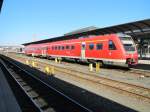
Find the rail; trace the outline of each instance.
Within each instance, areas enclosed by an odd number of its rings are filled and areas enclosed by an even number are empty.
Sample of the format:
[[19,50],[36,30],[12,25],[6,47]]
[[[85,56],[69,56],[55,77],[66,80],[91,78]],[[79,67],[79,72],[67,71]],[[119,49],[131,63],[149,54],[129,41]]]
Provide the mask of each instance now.
[[34,76],[32,74],[25,70],[20,67],[11,61],[5,58],[1,57],[2,58],[1,63],[2,63],[4,68],[8,71],[9,75],[11,75],[11,76],[24,92],[26,95],[26,97],[28,97],[32,103],[32,106],[37,110],[40,112],[45,111],[50,111],[55,112],[55,110],[64,111],[78,111],[87,112],[91,112],[93,111],[80,104],[73,99],[67,96],[61,92],[57,90],[51,86],[47,84],[41,80]]

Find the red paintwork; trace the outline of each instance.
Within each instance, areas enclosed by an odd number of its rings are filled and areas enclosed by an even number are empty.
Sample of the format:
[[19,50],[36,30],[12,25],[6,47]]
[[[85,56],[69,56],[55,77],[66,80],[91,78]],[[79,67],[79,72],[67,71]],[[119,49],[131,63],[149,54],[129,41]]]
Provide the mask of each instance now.
[[[29,45],[25,47],[25,54],[26,54],[30,55],[34,53],[35,55],[40,56],[42,55],[42,48],[47,47],[47,48],[45,51],[46,55],[49,56],[59,57],[63,57],[67,56],[67,57],[80,59],[81,57],[81,42],[85,42],[86,43],[85,58],[87,59],[102,60],[114,60],[112,59],[119,60],[125,60],[129,58],[134,59],[135,61],[134,63],[130,63],[130,61],[128,64],[136,65],[138,61],[138,57],[137,50],[133,53],[132,54],[128,54],[125,50],[123,45],[122,44],[121,40],[119,38],[116,34],[109,34],[111,35],[95,36],[88,38],[84,38],[68,40],[52,42],[48,43],[40,44]],[[71,50],[63,49],[65,50],[52,50],[52,46],[65,46],[67,45],[74,45],[75,47],[75,49]],[[114,43],[117,49],[115,50],[109,50],[108,47],[108,41],[111,40],[114,42]],[[102,43],[103,45],[103,49],[101,50],[96,50],[96,42],[97,43]],[[95,45],[94,47],[94,50],[89,50],[89,44],[92,43]],[[29,50],[32,49],[34,50]]]

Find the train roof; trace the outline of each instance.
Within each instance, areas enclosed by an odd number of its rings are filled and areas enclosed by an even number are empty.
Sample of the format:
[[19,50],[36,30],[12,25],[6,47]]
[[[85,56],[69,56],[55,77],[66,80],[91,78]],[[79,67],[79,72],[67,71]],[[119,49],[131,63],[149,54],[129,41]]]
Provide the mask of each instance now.
[[143,20],[127,23],[113,26],[101,28],[98,28],[88,31],[83,30],[83,32],[72,33],[65,35],[61,36],[48,39],[41,40],[27,43],[22,44],[24,45],[37,44],[51,42],[64,40],[75,39],[83,36],[94,35],[102,35],[115,33],[119,33],[126,34],[130,35],[135,38],[139,35],[143,35],[150,34],[150,19],[147,19]]

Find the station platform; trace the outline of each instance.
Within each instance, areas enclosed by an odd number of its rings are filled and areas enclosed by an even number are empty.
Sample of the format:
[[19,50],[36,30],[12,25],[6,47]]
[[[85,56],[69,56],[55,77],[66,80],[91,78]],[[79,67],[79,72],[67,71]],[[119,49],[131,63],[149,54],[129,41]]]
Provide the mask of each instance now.
[[142,59],[144,60],[139,60],[139,64],[149,64],[150,66],[150,59]]
[[141,59],[143,60],[138,60],[138,64],[135,68],[134,66],[135,69],[146,70],[150,71],[150,59]]
[[21,110],[18,103],[17,102],[17,101],[10,87],[4,74],[1,68],[1,65],[0,68],[0,112],[21,112]]

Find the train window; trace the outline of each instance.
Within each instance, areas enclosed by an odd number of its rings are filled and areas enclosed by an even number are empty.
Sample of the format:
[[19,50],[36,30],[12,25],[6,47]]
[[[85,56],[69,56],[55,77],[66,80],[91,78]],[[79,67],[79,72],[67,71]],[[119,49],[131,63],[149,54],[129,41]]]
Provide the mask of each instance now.
[[82,44],[82,50],[85,50],[85,44]]
[[52,50],[54,50],[54,46],[52,46]]
[[[47,50],[48,48],[47,47],[43,47],[42,50]],[[37,49],[38,49],[38,48],[37,47]]]
[[58,50],[61,50],[61,46],[58,46]]
[[67,45],[66,48],[67,49],[69,49],[71,47]]
[[90,44],[89,45],[89,49],[92,50],[94,49],[94,44],[92,43]]
[[74,49],[76,47],[72,45],[71,48],[72,49]]
[[55,46],[55,50],[57,50],[57,46]]
[[64,50],[64,46],[62,46],[62,50]]
[[103,48],[103,44],[101,43],[97,43],[96,46],[96,50],[101,50]]
[[116,47],[113,41],[111,40],[109,40],[109,50],[116,50]]

